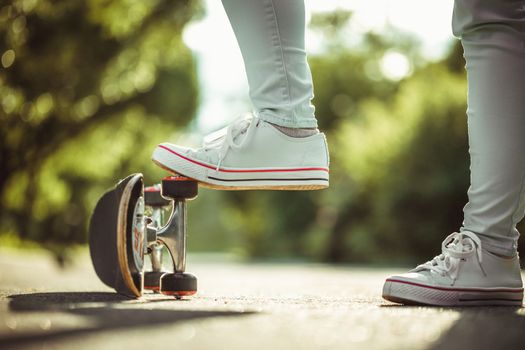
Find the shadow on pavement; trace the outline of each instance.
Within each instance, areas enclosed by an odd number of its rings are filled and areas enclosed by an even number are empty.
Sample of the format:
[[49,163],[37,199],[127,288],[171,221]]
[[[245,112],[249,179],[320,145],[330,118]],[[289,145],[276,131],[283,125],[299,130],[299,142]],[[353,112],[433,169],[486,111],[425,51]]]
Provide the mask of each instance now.
[[173,301],[173,298],[158,296],[150,297],[144,301],[135,302],[128,298],[114,293],[93,292],[89,293],[81,292],[68,292],[66,293],[38,293],[14,295],[10,296],[9,309],[13,312],[58,312],[71,314],[83,317],[86,322],[81,322],[82,326],[65,329],[32,332],[23,332],[10,336],[0,336],[1,348],[9,348],[16,345],[34,345],[45,341],[60,340],[100,332],[106,332],[121,329],[152,327],[162,324],[174,324],[179,322],[204,318],[242,316],[251,315],[255,312],[229,311],[180,310],[144,308],[140,306],[150,305],[151,302]]
[[380,306],[383,308],[433,308],[459,312],[460,316],[458,320],[431,345],[426,350],[461,350],[470,349],[483,350],[506,349],[521,349],[525,348],[525,310],[521,307],[494,306],[490,307],[449,307],[419,306],[397,305],[389,304]]
[[447,332],[442,334],[440,338],[428,350],[436,350],[475,349],[479,350],[490,349],[521,349],[525,348],[525,314],[522,310],[519,314],[520,307],[474,307],[457,309],[460,313],[460,317]]

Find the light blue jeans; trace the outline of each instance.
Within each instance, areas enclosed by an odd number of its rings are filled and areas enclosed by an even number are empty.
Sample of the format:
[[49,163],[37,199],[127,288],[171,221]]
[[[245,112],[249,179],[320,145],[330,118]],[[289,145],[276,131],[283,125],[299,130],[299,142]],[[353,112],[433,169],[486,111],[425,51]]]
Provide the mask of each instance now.
[[[455,35],[460,38],[464,47],[468,77],[468,120],[471,163],[471,185],[468,191],[469,202],[464,209],[464,222],[461,230],[467,230],[477,234],[481,239],[485,248],[497,254],[512,255],[516,253],[518,234],[516,225],[525,215],[525,7],[524,0],[456,0],[453,18],[453,30]],[[255,109],[262,119],[282,126],[293,127],[313,127],[317,125],[311,100],[313,96],[313,84],[304,46],[305,16],[303,0],[222,0],[235,33],[243,55],[250,88],[250,96]]]
[[317,127],[317,122],[314,116],[314,108],[311,102],[313,95],[313,84],[305,49],[305,10],[303,0],[222,0],[223,4],[238,41],[243,56],[250,89],[250,97],[256,113],[262,119],[281,126],[303,128]]
[[464,220],[462,230],[468,230],[479,235],[485,248],[490,251],[504,255],[512,255],[516,253],[519,234],[516,228],[517,223],[523,219],[525,211],[525,2],[521,0],[456,0],[454,9],[453,24],[454,34],[461,38],[465,56],[468,79],[468,120],[471,163],[471,185],[468,191],[469,202],[464,209]]

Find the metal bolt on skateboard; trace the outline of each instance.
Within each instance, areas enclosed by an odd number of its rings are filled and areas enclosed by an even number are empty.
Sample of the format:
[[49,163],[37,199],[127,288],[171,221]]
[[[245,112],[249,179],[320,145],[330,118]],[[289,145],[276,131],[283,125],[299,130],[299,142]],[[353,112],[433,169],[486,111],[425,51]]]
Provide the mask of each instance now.
[[[91,217],[89,229],[89,241],[90,253],[94,268],[101,281],[121,294],[136,298],[141,297],[146,289],[180,298],[195,294],[197,290],[197,280],[195,276],[185,271],[186,265],[186,201],[196,198],[198,191],[197,181],[181,176],[166,177],[159,185],[144,188],[143,174],[132,174],[119,182],[115,187],[104,194],[99,200]],[[165,248],[173,265],[173,272],[164,271],[162,264],[162,253]],[[145,271],[145,256],[149,256],[151,263],[151,271]],[[165,220],[165,211],[171,207],[169,218]]]

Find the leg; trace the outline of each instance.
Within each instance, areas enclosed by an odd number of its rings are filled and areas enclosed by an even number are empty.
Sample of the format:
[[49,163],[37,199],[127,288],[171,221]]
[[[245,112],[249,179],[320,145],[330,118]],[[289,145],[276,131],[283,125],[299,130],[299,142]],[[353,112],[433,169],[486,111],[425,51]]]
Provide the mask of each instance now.
[[525,16],[520,8],[524,4],[492,0],[455,1],[454,33],[461,38],[465,53],[469,89],[468,96],[468,119],[471,162],[471,186],[468,192],[469,201],[464,210],[464,220],[462,231],[471,231],[479,236],[485,249],[497,254],[511,256],[516,255],[518,232],[515,225],[523,218],[525,210],[525,54]]
[[244,58],[250,89],[250,94],[255,110],[255,115],[232,123],[229,127],[208,137],[201,149],[191,149],[168,143],[161,144],[153,152],[153,161],[165,169],[197,180],[206,186],[217,189],[244,190],[248,189],[309,190],[327,188],[329,183],[329,155],[325,136],[316,129],[317,125],[311,100],[313,96],[312,80],[304,49],[305,17],[303,0],[222,0],[229,17]]
[[468,118],[471,164],[471,185],[468,192],[469,201],[464,210],[464,222],[460,233],[453,233],[443,242],[441,254],[430,261],[417,267],[409,273],[390,277],[386,280],[383,290],[383,297],[388,300],[405,304],[460,305],[522,305],[523,291],[519,262],[516,252],[516,242],[519,236],[515,225],[524,217],[525,145],[525,32],[523,3],[515,1],[491,0],[456,0],[453,23],[454,33],[461,38],[467,63],[468,85]]
[[223,0],[223,4],[229,18],[239,44],[244,60],[250,88],[250,96],[256,112],[261,119],[274,124],[286,127],[305,128],[317,127],[314,115],[314,108],[310,102],[313,97],[313,90],[312,79],[306,56],[304,34],[305,36],[305,12],[303,0]]

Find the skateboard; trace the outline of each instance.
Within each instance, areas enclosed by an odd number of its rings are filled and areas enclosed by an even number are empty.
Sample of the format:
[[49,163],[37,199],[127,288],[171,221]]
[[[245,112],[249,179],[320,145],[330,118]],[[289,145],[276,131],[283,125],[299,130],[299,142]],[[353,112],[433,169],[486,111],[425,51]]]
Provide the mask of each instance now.
[[[198,193],[198,181],[180,176],[165,177],[159,185],[144,187],[143,175],[137,172],[123,179],[112,189],[106,192],[98,201],[91,217],[89,227],[89,246],[91,259],[96,273],[102,282],[119,293],[132,298],[140,298],[147,290],[180,298],[193,295],[197,290],[197,280],[195,276],[186,272],[186,225],[187,201],[196,198]],[[163,254],[167,251],[172,268],[164,269]],[[149,257],[150,265],[146,264],[146,257]]]

